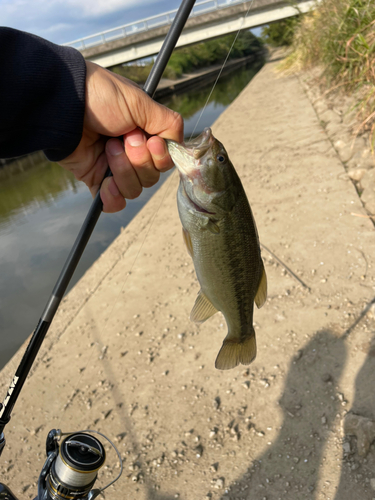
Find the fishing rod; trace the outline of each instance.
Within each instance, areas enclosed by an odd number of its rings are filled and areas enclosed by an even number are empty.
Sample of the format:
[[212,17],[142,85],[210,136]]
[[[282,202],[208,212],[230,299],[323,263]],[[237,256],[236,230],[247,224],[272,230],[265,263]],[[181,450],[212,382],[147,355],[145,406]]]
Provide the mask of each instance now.
[[[34,331],[18,368],[8,389],[6,397],[0,407],[0,457],[5,445],[4,428],[10,420],[12,411],[22,388],[63,297],[75,270],[103,209],[103,204],[100,197],[100,190],[98,190],[78,235],[75,241],[43,312]],[[183,0],[169,29],[160,51],[151,70],[143,89],[149,96],[153,97],[163,73],[196,0]],[[69,442],[72,449],[76,447],[89,450],[94,456],[98,455],[97,446],[89,444],[81,444],[84,438]],[[54,443],[58,441],[58,432],[50,441]],[[112,175],[108,167],[105,177]],[[2,490],[5,486],[0,483],[0,497]],[[54,447],[50,444],[50,450]]]

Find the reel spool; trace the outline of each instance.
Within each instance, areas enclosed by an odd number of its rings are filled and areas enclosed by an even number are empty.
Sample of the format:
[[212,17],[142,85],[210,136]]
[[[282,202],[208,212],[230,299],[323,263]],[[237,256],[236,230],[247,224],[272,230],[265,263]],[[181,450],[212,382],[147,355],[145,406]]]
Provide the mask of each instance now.
[[77,432],[68,436],[61,442],[58,454],[50,469],[49,473],[46,479],[46,487],[49,497],[54,500],[72,500],[84,497],[87,497],[95,482],[98,471],[104,463],[106,456],[105,451],[100,441],[93,436],[82,432]]

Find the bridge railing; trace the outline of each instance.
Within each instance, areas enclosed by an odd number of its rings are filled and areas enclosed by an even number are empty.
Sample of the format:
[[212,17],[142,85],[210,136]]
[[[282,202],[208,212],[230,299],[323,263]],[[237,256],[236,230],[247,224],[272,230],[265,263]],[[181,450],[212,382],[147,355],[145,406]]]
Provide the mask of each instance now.
[[[130,35],[139,33],[151,30],[155,28],[171,24],[177,12],[177,9],[146,18],[114,28],[104,31],[63,44],[81,50],[126,37]],[[191,17],[214,11],[236,4],[246,2],[246,0],[204,0],[196,3],[190,16]]]

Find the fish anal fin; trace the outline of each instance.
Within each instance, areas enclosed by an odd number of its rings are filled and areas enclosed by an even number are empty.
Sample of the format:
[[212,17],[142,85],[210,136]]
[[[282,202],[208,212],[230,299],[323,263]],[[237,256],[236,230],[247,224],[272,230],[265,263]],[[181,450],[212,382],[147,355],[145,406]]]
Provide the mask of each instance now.
[[258,308],[261,308],[264,304],[266,300],[267,296],[267,279],[266,274],[263,263],[262,265],[262,269],[263,269],[261,278],[256,295],[254,300]]
[[248,365],[256,358],[256,339],[254,330],[252,330],[251,335],[244,340],[239,342],[237,342],[231,339],[225,339],[216,359],[215,363],[215,367],[220,370],[226,370],[234,368],[239,364]]
[[199,292],[192,310],[190,316],[191,321],[198,323],[202,323],[218,312],[217,310],[203,292],[200,290]]
[[193,258],[193,247],[190,235],[188,231],[183,228],[182,229],[183,239],[188,252],[191,258]]

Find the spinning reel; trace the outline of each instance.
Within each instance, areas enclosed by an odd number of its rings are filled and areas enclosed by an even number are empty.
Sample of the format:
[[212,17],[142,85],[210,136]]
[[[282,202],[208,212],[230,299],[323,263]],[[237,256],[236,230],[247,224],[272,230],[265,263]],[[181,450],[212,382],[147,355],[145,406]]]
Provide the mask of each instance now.
[[[59,430],[54,429],[49,432],[46,442],[46,448],[47,458],[44,464],[38,480],[38,496],[33,500],[74,500],[78,499],[93,500],[102,492],[120,478],[123,468],[121,456],[112,442],[104,435],[96,431],[82,431],[74,433],[63,433]],[[116,452],[121,463],[120,472],[117,477],[103,488],[99,489],[93,489],[99,470],[103,465],[106,459],[106,452],[101,442],[90,433],[99,434],[109,442]],[[0,500],[18,500],[8,487],[0,483]]]

